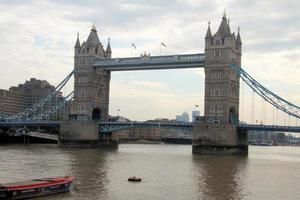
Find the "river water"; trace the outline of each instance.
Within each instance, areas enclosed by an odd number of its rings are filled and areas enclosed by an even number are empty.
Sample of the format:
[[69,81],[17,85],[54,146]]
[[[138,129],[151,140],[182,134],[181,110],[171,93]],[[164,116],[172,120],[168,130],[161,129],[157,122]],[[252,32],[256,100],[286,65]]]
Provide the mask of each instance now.
[[[0,182],[5,182],[36,178],[67,175],[73,175],[77,176],[76,188],[69,193],[41,198],[36,200],[82,200],[86,199],[121,200],[166,200],[225,199],[300,199],[300,147],[259,147],[249,146],[249,156],[225,156],[193,155],[191,152],[193,148],[189,145],[144,144],[121,144],[117,150],[83,149],[70,149],[58,148],[54,145],[31,145],[27,146],[19,145],[0,146]],[[136,175],[143,178],[143,182],[137,183],[128,182],[127,177]]]

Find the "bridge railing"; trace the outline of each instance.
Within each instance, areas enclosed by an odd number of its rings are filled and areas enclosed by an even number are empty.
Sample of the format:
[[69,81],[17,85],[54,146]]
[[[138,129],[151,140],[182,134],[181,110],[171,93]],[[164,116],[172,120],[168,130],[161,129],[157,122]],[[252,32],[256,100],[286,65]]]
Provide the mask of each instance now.
[[131,121],[127,122],[99,122],[100,125],[116,125],[120,124],[125,125],[137,125],[135,124],[139,125],[141,124],[158,125],[173,125],[186,126],[190,126],[194,123],[190,122],[156,122],[140,121]]
[[288,126],[272,125],[254,124],[239,124],[238,127],[239,129],[248,130],[264,130],[275,131],[292,132],[300,132],[300,126]]
[[182,55],[177,55],[157,56],[144,56],[138,57],[122,58],[104,59],[100,59],[93,65],[96,66],[111,66],[130,65],[135,65],[147,63],[148,64],[157,64],[170,63],[191,62],[195,62],[204,61],[205,59],[205,54],[186,54]]
[[170,129],[174,129],[178,130],[191,132],[192,128],[192,123],[188,123],[180,122],[176,123],[160,122],[141,122],[135,121],[137,122],[101,122],[99,123],[100,127],[100,133],[114,132],[117,131],[124,129],[136,128],[143,127],[153,127]]

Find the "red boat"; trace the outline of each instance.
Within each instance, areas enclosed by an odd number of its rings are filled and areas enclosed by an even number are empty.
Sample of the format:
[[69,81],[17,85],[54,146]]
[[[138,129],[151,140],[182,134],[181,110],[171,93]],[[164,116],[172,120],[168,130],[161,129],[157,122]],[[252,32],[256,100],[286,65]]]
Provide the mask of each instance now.
[[7,183],[0,184],[0,200],[9,200],[24,199],[49,195],[66,192],[69,192],[72,185],[72,183],[75,178],[74,176],[66,176],[64,177],[59,177],[47,178],[37,179],[26,181]]

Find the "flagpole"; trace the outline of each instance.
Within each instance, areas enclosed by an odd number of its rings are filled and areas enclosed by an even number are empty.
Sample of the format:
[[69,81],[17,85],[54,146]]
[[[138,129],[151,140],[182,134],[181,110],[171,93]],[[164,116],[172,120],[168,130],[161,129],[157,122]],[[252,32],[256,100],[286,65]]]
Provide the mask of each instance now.
[[162,41],[160,44],[160,56],[162,52],[162,46],[167,47]]
[[160,57],[161,55],[161,51],[162,47],[161,49],[162,44],[160,44]]

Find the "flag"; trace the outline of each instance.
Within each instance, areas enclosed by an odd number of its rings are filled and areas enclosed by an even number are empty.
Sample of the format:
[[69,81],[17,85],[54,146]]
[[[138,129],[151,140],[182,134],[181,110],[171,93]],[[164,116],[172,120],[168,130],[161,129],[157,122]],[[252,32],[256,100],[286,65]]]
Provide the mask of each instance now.
[[132,47],[135,49],[137,49],[134,43],[132,43]]
[[196,104],[195,107],[199,107],[200,106]]
[[161,42],[161,45],[165,47],[167,47],[167,45],[165,43]]

